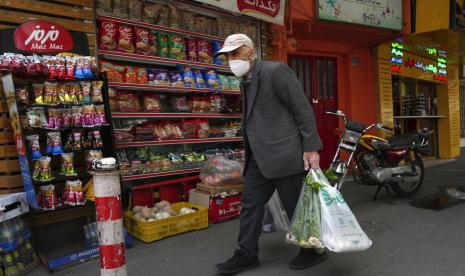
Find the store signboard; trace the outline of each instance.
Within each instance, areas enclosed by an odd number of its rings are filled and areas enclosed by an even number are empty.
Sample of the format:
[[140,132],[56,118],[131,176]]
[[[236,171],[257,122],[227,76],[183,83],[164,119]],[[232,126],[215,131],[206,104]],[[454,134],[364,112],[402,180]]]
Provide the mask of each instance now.
[[397,30],[402,30],[402,0],[318,0],[318,14],[320,19],[324,20],[358,24],[373,27]]
[[17,48],[23,51],[38,53],[44,53],[69,51],[69,50],[73,49],[73,40],[71,34],[63,27],[59,24],[47,21],[30,21],[18,27],[14,33],[14,43]]
[[247,15],[253,17],[266,21],[280,25],[284,25],[284,20],[285,0],[197,0],[198,2],[202,2],[208,4],[219,7],[226,10]]

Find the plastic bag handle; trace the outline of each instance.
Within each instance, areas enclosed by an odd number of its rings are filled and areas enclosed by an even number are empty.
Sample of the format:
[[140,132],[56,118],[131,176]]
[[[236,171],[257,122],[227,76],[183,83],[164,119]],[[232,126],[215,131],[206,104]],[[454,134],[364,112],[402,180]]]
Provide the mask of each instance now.
[[329,183],[329,182],[324,175],[324,174],[320,168],[315,169],[311,168],[308,173],[308,175],[311,175],[314,180],[323,185],[328,187],[332,187]]

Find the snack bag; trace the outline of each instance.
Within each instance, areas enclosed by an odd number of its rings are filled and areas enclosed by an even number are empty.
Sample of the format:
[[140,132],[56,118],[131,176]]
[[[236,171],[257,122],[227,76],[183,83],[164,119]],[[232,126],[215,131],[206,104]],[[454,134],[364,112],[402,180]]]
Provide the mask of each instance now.
[[171,73],[170,71],[171,86],[175,86],[182,87],[184,86],[184,82],[183,79],[182,74],[176,71],[172,71]]
[[65,92],[64,103],[70,104],[75,103],[77,104],[79,99],[83,98],[82,97],[82,91],[79,83],[77,82],[71,82],[67,84],[68,89],[66,94]]
[[153,49],[152,50],[153,53],[150,55],[155,56],[159,54],[158,45],[158,41],[157,39],[158,35],[156,31],[152,29],[149,35],[149,45],[151,45]]
[[180,67],[180,70],[182,73],[184,84],[185,87],[195,87],[195,76],[191,68],[186,66],[187,67]]
[[125,71],[124,78],[124,82],[129,83],[137,83],[137,75],[134,67],[132,66],[124,66]]
[[68,80],[73,80],[75,75],[75,70],[77,63],[77,58],[75,57],[67,57],[65,58],[66,62],[66,75],[65,79]]
[[197,58],[198,62],[208,63],[212,63],[213,59],[213,55],[212,46],[208,40],[198,40],[197,43],[197,49],[198,53]]
[[102,71],[107,73],[107,76],[108,82],[124,82],[124,76],[125,68],[122,66],[116,65],[109,62],[101,61],[100,63],[100,67]]
[[92,81],[92,85],[91,102],[94,103],[103,103],[103,98],[102,91],[103,81]]
[[82,127],[82,123],[83,119],[82,114],[82,107],[80,106],[73,106],[71,110],[71,126],[77,128],[78,128]]
[[153,95],[148,95],[144,97],[143,98],[145,110],[149,112],[160,112],[160,96],[157,94]]
[[32,160],[37,160],[41,158],[42,158],[42,156],[40,152],[39,135],[37,134],[32,135],[26,136],[27,141],[28,140],[32,154]]
[[144,5],[144,1],[140,0],[128,0],[128,15],[129,19],[137,20],[140,21],[142,17],[142,10]]
[[199,88],[206,88],[207,86],[203,75],[201,70],[199,69],[195,69],[194,71],[196,87]]
[[60,174],[67,176],[76,176],[77,174],[74,167],[74,153],[62,153],[62,163],[61,165]]
[[120,25],[118,28],[118,43],[117,50],[126,53],[133,53],[135,52],[134,41],[134,30],[132,26],[126,25]]
[[91,82],[87,81],[82,81],[80,82],[82,94],[82,103],[85,104],[90,104],[91,100]]
[[94,122],[95,114],[95,109],[94,105],[86,105],[82,107],[82,115],[83,113],[82,126],[85,127],[93,127],[95,126]]
[[123,92],[119,92],[117,97],[118,103],[118,107],[119,111],[124,112],[136,112],[140,110],[140,106],[139,101],[136,95],[132,93]]
[[100,50],[116,50],[117,44],[118,24],[115,22],[108,20],[99,20],[98,23],[98,32],[99,42],[98,46]]
[[48,123],[45,116],[45,112],[43,108],[32,108],[28,110],[27,115],[28,119],[28,123],[31,128],[41,128],[45,126],[47,126]]
[[187,56],[187,60],[190,61],[196,62],[197,60],[197,44],[196,40],[190,39],[186,39],[186,44]]
[[204,75],[207,87],[211,89],[218,90],[221,88],[218,75],[214,69],[205,69],[204,71]]
[[48,154],[55,155],[59,155],[63,153],[61,138],[61,136],[60,132],[48,132],[47,135],[47,146],[46,153]]
[[239,91],[240,89],[240,82],[241,82],[240,78],[233,76],[228,76],[229,80],[230,89],[235,91]]
[[137,79],[137,83],[140,84],[147,84],[149,83],[148,78],[148,76],[146,68],[136,67],[135,66],[135,71]]
[[34,104],[40,105],[44,104],[44,84],[33,84],[33,90]]
[[145,55],[149,55],[153,56],[155,53],[155,49],[154,42],[151,30],[146,28],[136,26],[134,27],[135,35],[135,43],[136,53],[138,54]]
[[167,34],[162,33],[158,33],[157,36],[157,42],[158,54],[160,57],[167,58],[169,57],[169,38]]
[[229,85],[229,80],[228,76],[219,74],[218,76],[219,78],[220,85],[222,90],[231,90],[230,83]]
[[112,0],[113,11],[112,14],[113,16],[123,18],[127,18],[128,16],[128,0]]
[[149,73],[149,81],[151,81],[151,84],[156,85],[170,85],[170,76],[168,70],[160,69],[155,70],[151,71],[152,73]]
[[[228,61],[226,55],[218,55],[220,56],[215,56],[213,62],[218,65],[223,65],[227,66],[228,65]],[[221,41],[213,41],[212,43],[213,49],[213,53],[215,54],[222,49],[224,43]]]
[[[95,108],[94,120],[94,124],[99,126],[102,125],[108,125],[108,122],[106,118],[105,110],[104,105],[96,105]],[[140,110],[140,107],[139,108]]]
[[174,59],[181,60],[185,60],[186,58],[185,53],[186,51],[184,38],[178,35],[172,34],[168,36],[169,42],[168,40],[169,54],[169,58]]
[[92,164],[94,160],[99,160],[103,158],[103,154],[101,150],[89,150],[87,153],[86,157],[87,167],[90,171],[92,168]]

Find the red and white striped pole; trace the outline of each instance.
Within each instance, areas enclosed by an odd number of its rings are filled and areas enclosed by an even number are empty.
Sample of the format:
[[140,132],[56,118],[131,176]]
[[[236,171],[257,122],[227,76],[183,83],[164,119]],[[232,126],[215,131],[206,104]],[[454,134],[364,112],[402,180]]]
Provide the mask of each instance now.
[[93,180],[95,197],[97,229],[99,240],[99,247],[101,271],[101,275],[110,276],[126,276],[127,272],[125,254],[125,249],[122,214],[120,179],[118,171],[95,171],[93,174]]

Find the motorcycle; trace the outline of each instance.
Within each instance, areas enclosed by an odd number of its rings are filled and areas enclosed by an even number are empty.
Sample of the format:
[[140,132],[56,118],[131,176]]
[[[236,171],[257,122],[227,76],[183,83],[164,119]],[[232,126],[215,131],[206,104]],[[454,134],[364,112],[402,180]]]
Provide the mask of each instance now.
[[338,147],[328,171],[331,176],[330,181],[337,189],[341,189],[349,170],[352,170],[353,176],[355,180],[368,185],[378,185],[373,201],[377,199],[378,194],[383,187],[386,191],[390,203],[391,188],[398,197],[409,197],[415,194],[420,188],[422,184],[425,172],[423,162],[421,156],[431,154],[431,149],[429,141],[433,131],[426,129],[422,129],[417,132],[389,137],[386,139],[366,133],[372,129],[377,129],[392,133],[393,129],[384,125],[379,123],[370,125],[366,127],[362,124],[348,119],[342,111],[338,110],[334,111],[328,111],[325,113],[337,116],[343,119],[345,127],[338,144]]

